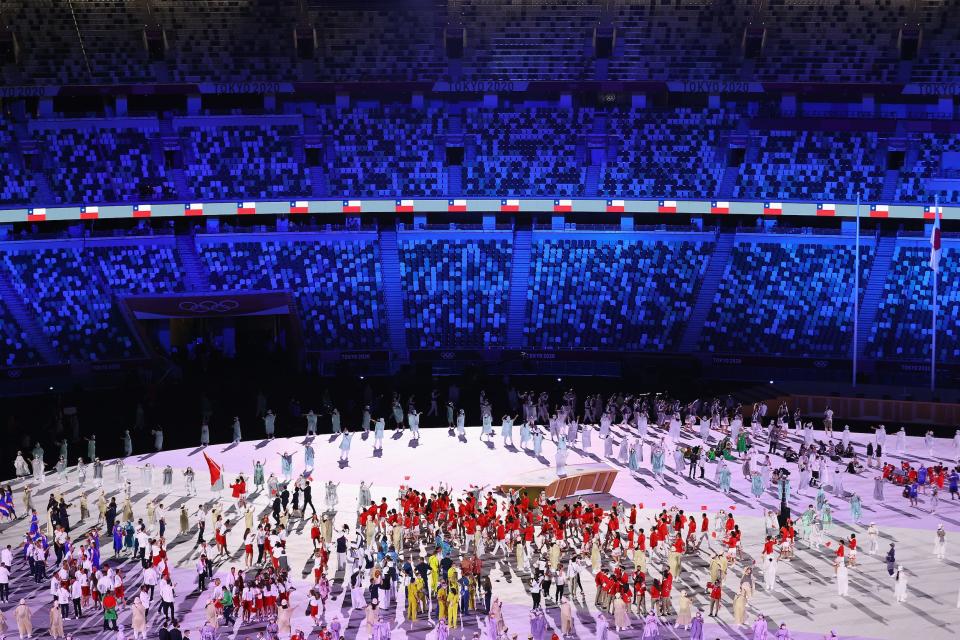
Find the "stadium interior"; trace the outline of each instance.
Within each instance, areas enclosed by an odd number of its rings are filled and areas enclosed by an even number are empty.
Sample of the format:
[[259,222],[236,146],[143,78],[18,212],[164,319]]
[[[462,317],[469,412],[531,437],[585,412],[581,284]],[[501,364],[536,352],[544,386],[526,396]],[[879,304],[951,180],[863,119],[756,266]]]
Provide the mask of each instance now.
[[0,616],[3,640],[286,640],[840,640],[953,639],[960,622],[957,546],[960,488],[960,0],[0,0]]
[[[933,358],[944,397],[960,378],[960,242],[955,221],[960,217],[960,26],[957,0],[363,0],[7,0],[0,8],[0,364],[3,392],[14,396],[67,388],[104,388],[189,377],[185,371],[213,353],[230,362],[276,356],[283,376],[505,375],[699,379],[705,384],[795,381],[879,385],[876,395],[914,397],[923,394]],[[943,227],[935,333],[933,329],[929,236],[939,203]]]

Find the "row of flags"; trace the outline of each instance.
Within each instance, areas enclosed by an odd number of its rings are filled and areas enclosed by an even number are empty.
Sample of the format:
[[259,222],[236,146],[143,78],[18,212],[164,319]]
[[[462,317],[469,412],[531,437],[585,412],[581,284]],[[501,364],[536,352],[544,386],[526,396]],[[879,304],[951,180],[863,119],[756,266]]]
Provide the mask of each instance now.
[[[253,215],[257,213],[258,203],[249,201],[236,202],[236,215]],[[341,213],[363,213],[363,200],[342,200]],[[416,208],[415,199],[397,199],[395,203],[395,213],[413,213]],[[553,213],[569,213],[573,211],[573,199],[554,199],[552,209]],[[784,204],[780,202],[763,202],[763,215],[778,216],[784,213]],[[836,203],[817,203],[816,216],[836,217],[837,207]],[[658,200],[657,212],[667,214],[678,213],[678,202],[673,200]],[[309,201],[289,201],[288,214],[309,214]],[[609,213],[623,213],[626,209],[626,201],[621,199],[607,199],[605,210]],[[182,208],[186,216],[204,216],[204,203],[184,203]],[[449,199],[447,207],[447,212],[468,212],[468,201],[464,199]],[[501,199],[499,212],[520,212],[520,199]],[[710,214],[730,214],[730,201],[710,201]],[[96,220],[99,216],[99,207],[94,205],[80,207],[80,220]],[[47,208],[30,208],[27,213],[27,222],[41,222],[46,220]],[[889,206],[881,204],[870,205],[869,214],[871,218],[889,218]],[[134,218],[149,218],[152,214],[152,206],[148,204],[136,204],[132,206]],[[924,218],[930,220],[935,218],[933,206],[924,206]]]

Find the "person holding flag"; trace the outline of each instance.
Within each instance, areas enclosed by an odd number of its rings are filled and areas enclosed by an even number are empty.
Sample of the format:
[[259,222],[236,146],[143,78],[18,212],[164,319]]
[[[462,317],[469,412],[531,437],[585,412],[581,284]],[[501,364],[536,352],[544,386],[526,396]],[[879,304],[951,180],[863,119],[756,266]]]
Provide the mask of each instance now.
[[208,456],[206,452],[203,452],[203,456],[209,467],[211,488],[214,490],[222,490],[224,486],[223,477],[223,471],[222,467]]

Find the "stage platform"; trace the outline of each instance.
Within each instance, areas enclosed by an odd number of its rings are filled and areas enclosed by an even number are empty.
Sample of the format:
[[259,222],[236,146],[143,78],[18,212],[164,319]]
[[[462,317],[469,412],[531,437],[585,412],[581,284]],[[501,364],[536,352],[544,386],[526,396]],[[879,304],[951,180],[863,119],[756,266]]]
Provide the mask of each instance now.
[[[952,638],[960,622],[958,603],[960,564],[954,559],[960,546],[960,505],[943,492],[938,514],[929,513],[929,495],[922,498],[920,508],[911,508],[894,486],[887,485],[885,502],[872,499],[874,471],[846,479],[846,488],[863,498],[863,523],[852,525],[846,501],[830,496],[836,521],[830,536],[834,546],[800,550],[795,561],[780,563],[778,592],[768,593],[758,588],[747,614],[750,621],[761,611],[773,622],[786,622],[796,640],[814,640],[833,629],[842,637],[899,639],[907,634],[929,640]],[[442,483],[460,489],[490,490],[523,477],[550,485],[554,480],[555,445],[545,438],[542,458],[504,443],[498,436],[491,442],[480,441],[480,427],[472,427],[461,440],[444,429],[421,429],[421,439],[415,442],[408,431],[386,434],[383,452],[373,451],[373,438],[355,435],[348,463],[339,463],[339,440],[333,436],[282,438],[140,454],[124,459],[128,476],[133,480],[135,517],[144,517],[148,498],[163,503],[169,532],[177,530],[177,512],[183,504],[193,513],[202,504],[222,503],[233,521],[241,517],[227,491],[210,491],[204,452],[224,467],[227,485],[242,471],[250,480],[254,460],[263,460],[268,473],[281,473],[280,453],[295,453],[295,472],[304,471],[303,445],[311,443],[316,449],[314,502],[322,509],[322,482],[331,479],[340,483],[336,526],[354,525],[359,482],[372,483],[372,498],[393,501],[402,485],[428,490]],[[641,522],[663,507],[676,505],[697,516],[705,510],[713,517],[720,508],[732,511],[740,525],[749,557],[758,559],[764,535],[763,514],[779,504],[772,492],[755,499],[737,464],[732,464],[733,493],[723,496],[713,484],[713,466],[708,464],[706,481],[673,472],[671,459],[662,485],[649,467],[650,434],[642,470],[634,475],[621,461],[603,457],[603,442],[595,435],[591,450],[569,447],[568,474],[616,472],[605,494],[585,497],[606,504],[613,500],[642,505]],[[905,604],[894,604],[893,587],[882,558],[861,552],[859,566],[850,569],[850,596],[837,597],[832,566],[836,539],[856,532],[864,547],[868,523],[876,521],[881,533],[881,552],[895,541],[898,559],[910,576],[909,598]],[[172,536],[169,550],[177,592],[176,612],[196,640],[207,597],[194,591],[195,534]],[[530,601],[526,588],[529,576],[501,558],[484,558],[511,631],[526,639]],[[308,523],[295,520],[288,554],[298,590],[293,597],[293,628],[311,629],[303,613],[309,578],[311,549]],[[27,582],[18,558],[9,603],[0,606],[15,632],[11,610],[20,598],[28,598],[39,637],[47,634],[48,586]],[[65,483],[49,473],[43,485],[33,488],[34,502],[42,507],[49,493],[63,493],[70,503],[75,535],[84,532],[93,522],[77,522],[79,492],[86,492],[93,512],[99,489],[91,482],[78,488],[73,471]],[[675,597],[685,589],[698,609],[707,610],[706,589],[709,556],[706,552],[688,561],[674,588]],[[740,575],[739,567],[728,581],[721,618],[707,623],[706,638],[742,638],[747,629],[732,627],[732,596]],[[594,638],[594,580],[584,572],[585,600],[576,599],[575,637]],[[348,609],[338,582],[327,618],[337,615],[350,622],[346,638],[366,639],[361,612]],[[227,534],[232,558],[218,563],[218,575],[241,563],[242,520]],[[102,636],[99,616],[90,615],[79,621],[67,621],[66,630],[80,638]],[[392,638],[429,638],[433,626],[423,619],[395,627]],[[19,545],[28,526],[25,519],[0,525],[0,544]],[[939,522],[947,526],[948,560],[939,562],[933,555],[934,530]],[[908,451],[889,459],[931,462],[920,439],[908,438]],[[264,624],[252,624],[220,629],[220,639],[253,636]],[[801,495],[794,489],[790,505],[796,515],[815,499],[812,489]],[[197,472],[198,497],[187,496],[182,471],[189,466]],[[139,570],[129,559],[121,563],[129,587],[139,584]],[[470,638],[482,619],[470,616],[463,634],[458,629],[450,638]],[[112,466],[106,468],[104,489],[108,495],[119,493]],[[148,463],[154,467],[152,487],[141,485],[139,467]],[[953,441],[941,440],[933,454],[953,459]],[[639,620],[632,618],[633,629],[608,638],[640,638]],[[175,469],[172,486],[161,485],[161,470],[168,464]],[[255,495],[251,499],[258,513],[269,509],[267,496]],[[559,628],[559,611],[552,601],[547,611],[551,627]],[[661,637],[687,638],[688,632],[663,629]],[[12,483],[20,510],[24,480]],[[862,454],[867,435],[853,434],[857,450]],[[105,536],[103,560],[111,562],[110,539]],[[153,635],[159,617],[152,612],[149,619]],[[698,439],[686,433],[682,440],[689,445]],[[120,621],[129,622],[129,610],[123,610]],[[892,433],[886,443],[892,449]]]
[[561,500],[579,495],[588,500],[591,496],[608,492],[616,480],[618,471],[605,464],[595,463],[589,464],[568,465],[562,475],[558,475],[553,467],[544,468],[517,474],[498,486],[499,490],[504,493],[514,490],[524,491],[533,497],[538,496],[542,491],[548,498]]

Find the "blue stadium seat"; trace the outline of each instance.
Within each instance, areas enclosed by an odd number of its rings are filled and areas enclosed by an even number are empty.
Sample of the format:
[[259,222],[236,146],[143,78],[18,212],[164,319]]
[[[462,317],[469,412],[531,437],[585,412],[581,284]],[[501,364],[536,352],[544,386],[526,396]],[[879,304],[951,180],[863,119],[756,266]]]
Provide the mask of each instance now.
[[[868,343],[868,354],[879,359],[895,359],[929,361],[931,349],[931,305],[933,272],[929,267],[930,251],[929,245],[897,246],[884,286],[876,321]],[[937,344],[937,361],[952,363],[960,362],[960,266],[960,249],[954,246],[946,246],[941,254],[938,288],[939,306]]]
[[385,343],[385,308],[382,292],[382,281],[378,247],[375,243],[358,241],[277,241],[262,242],[224,241],[199,243],[200,256],[211,273],[211,289],[220,291],[239,290],[290,290],[299,307],[308,348],[319,349],[348,349],[381,348]]
[[712,248],[710,244],[697,241],[621,240],[602,241],[587,239],[552,238],[534,242],[531,257],[531,287],[527,297],[527,324],[524,329],[525,343],[530,348],[662,351],[675,347],[690,316],[700,280],[706,267]]
[[403,290],[407,344],[412,348],[443,348],[502,347],[505,339],[512,253],[510,242],[499,240],[462,240],[442,238],[434,240],[402,240],[399,245],[401,286]]
[[78,361],[118,360],[143,356],[130,329],[114,304],[111,293],[101,282],[95,261],[79,249],[56,247],[37,250],[9,251],[1,254],[3,265],[9,270],[14,288],[34,310],[45,335],[64,359]]
[[[747,353],[787,356],[846,356],[851,348],[853,323],[851,295],[854,281],[854,247],[850,244],[782,243],[741,241],[734,245],[729,264],[714,299],[714,305],[705,322],[700,346],[707,351],[721,353]],[[869,275],[874,249],[870,244],[861,247],[860,271],[861,297]]]

